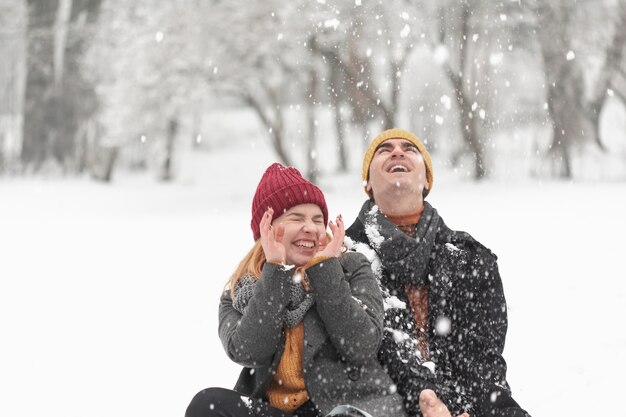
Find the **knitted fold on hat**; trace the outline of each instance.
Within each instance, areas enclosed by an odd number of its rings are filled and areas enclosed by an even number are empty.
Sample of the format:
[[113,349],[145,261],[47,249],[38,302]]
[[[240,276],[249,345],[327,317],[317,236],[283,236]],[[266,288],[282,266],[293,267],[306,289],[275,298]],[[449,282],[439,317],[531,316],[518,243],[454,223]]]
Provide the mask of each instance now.
[[365,153],[362,168],[362,178],[364,182],[364,187],[366,187],[366,183],[369,179],[369,169],[375,152],[379,145],[383,142],[390,139],[404,139],[409,141],[417,147],[424,160],[426,171],[426,178],[429,186],[425,193],[426,196],[432,189],[434,179],[433,176],[433,172],[432,161],[430,155],[422,141],[414,134],[405,130],[397,128],[389,129],[381,133],[373,139]]
[[260,201],[252,217],[262,217],[263,213],[270,207],[274,201],[278,200],[285,207],[279,214],[275,209],[274,218],[275,218],[281,215],[290,208],[298,204],[291,205],[289,204],[295,201],[304,201],[311,198],[307,195],[309,191],[303,188],[302,185],[294,184],[285,184],[269,193],[265,197],[262,201]]

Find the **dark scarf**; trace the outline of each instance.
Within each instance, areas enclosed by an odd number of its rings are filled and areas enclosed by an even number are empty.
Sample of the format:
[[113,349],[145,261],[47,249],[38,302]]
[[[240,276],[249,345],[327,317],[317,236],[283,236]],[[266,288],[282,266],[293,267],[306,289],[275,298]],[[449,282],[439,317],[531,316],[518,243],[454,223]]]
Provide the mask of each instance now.
[[[292,279],[290,287],[290,301],[287,306],[283,320],[287,327],[292,328],[296,326],[303,319],[305,314],[314,303],[314,299],[312,295],[306,291],[301,283]],[[244,275],[239,281],[235,289],[235,294],[233,302],[233,307],[238,311],[243,314],[245,309],[248,304],[249,300],[253,297],[257,279],[251,275]]]
[[398,291],[408,283],[416,287],[428,283],[427,272],[429,259],[435,242],[435,238],[439,227],[440,217],[437,212],[428,202],[424,202],[424,209],[416,228],[415,238],[412,238],[396,227],[378,208],[372,200],[366,200],[358,216],[364,227],[370,245],[381,259],[385,272],[381,278],[381,283],[390,290]]

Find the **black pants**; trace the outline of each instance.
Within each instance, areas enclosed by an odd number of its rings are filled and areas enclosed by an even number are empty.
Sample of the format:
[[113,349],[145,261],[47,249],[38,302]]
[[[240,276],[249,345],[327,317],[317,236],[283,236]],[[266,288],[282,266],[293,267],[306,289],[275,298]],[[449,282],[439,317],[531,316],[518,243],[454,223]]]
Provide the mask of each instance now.
[[321,413],[311,401],[307,401],[292,415],[269,405],[265,400],[250,398],[235,391],[222,388],[208,388],[198,393],[193,399],[186,410],[185,417],[289,417],[293,416],[302,417],[322,417]]

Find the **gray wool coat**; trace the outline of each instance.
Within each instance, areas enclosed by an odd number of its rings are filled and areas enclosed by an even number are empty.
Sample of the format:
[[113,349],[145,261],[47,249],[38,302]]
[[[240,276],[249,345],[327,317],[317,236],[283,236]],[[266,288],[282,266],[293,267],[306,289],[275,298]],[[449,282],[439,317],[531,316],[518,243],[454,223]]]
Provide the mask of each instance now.
[[[328,259],[309,268],[307,274],[316,302],[304,316],[304,372],[305,382],[310,398],[325,415],[338,405],[348,404],[361,408],[376,417],[406,417],[402,399],[396,392],[396,387],[377,360],[376,355],[382,339],[384,313],[381,293],[368,261],[361,253],[348,252],[340,259]],[[253,398],[265,398],[265,392],[277,367],[284,349],[283,315],[289,298],[289,283],[294,272],[277,265],[265,263],[261,277],[243,314],[234,309],[229,291],[225,291],[221,299],[219,314],[219,335],[227,355],[234,361],[244,367],[234,389]]]

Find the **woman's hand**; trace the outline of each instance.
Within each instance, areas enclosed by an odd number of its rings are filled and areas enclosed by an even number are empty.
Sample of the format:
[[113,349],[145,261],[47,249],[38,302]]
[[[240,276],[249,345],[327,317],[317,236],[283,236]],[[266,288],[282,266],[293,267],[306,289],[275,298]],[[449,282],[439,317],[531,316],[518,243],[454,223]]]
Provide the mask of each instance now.
[[345,234],[345,228],[341,214],[336,219],[336,224],[329,220],[329,226],[333,235],[329,243],[325,233],[320,237],[320,251],[315,255],[322,257],[339,257],[343,250],[343,245]]
[[260,235],[261,243],[265,256],[267,262],[277,264],[284,264],[286,261],[286,249],[282,241],[284,234],[284,225],[280,224],[274,229],[271,224],[274,210],[270,207],[265,212],[260,222]]

